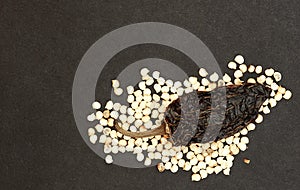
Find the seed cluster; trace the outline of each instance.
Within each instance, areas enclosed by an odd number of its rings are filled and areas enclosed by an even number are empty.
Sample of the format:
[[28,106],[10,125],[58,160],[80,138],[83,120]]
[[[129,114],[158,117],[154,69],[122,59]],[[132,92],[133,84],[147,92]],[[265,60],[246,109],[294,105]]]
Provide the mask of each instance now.
[[[107,154],[105,160],[107,164],[113,163],[113,154],[128,152],[135,154],[138,162],[143,162],[145,166],[150,166],[153,160],[162,160],[157,166],[159,173],[169,169],[172,173],[176,173],[180,168],[186,171],[192,171],[191,181],[199,181],[206,178],[210,174],[223,172],[224,175],[229,175],[231,166],[233,166],[234,156],[248,148],[249,140],[247,136],[248,132],[254,130],[257,123],[261,123],[264,120],[262,114],[270,114],[270,108],[275,106],[282,98],[286,99],[290,99],[292,95],[291,91],[278,84],[282,77],[280,73],[271,68],[263,70],[262,66],[246,65],[243,56],[237,55],[234,59],[228,63],[228,68],[233,70],[233,79],[226,73],[221,77],[216,73],[209,74],[204,68],[199,68],[199,76],[191,76],[182,82],[166,79],[161,75],[159,71],[150,72],[146,67],[140,70],[141,80],[136,87],[130,86],[121,89],[119,80],[112,80],[112,86],[115,94],[120,95],[127,90],[127,101],[130,106],[122,105],[118,102],[107,101],[104,107],[101,111],[101,103],[97,101],[91,104],[95,112],[87,116],[88,121],[98,120],[99,124],[88,129],[87,133],[92,144],[96,144],[98,142],[104,146],[104,153]],[[157,128],[163,119],[166,108],[171,102],[181,96],[185,93],[189,93],[195,90],[202,91],[210,91],[219,86],[229,85],[234,84],[238,85],[246,82],[268,85],[272,90],[271,97],[265,101],[256,120],[238,133],[225,139],[214,142],[202,144],[194,143],[188,146],[175,146],[163,136],[159,135],[146,138],[132,138],[124,135],[113,129],[115,119],[120,120],[122,129],[134,132],[143,132],[148,130]],[[252,73],[258,75],[254,78],[242,79],[246,72]],[[250,161],[248,158],[243,161],[249,165]]]

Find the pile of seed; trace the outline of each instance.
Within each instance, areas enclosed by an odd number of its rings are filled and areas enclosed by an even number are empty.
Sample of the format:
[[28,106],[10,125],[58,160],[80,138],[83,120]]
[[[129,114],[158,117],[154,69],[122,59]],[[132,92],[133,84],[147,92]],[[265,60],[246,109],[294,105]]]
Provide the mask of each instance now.
[[[292,95],[291,91],[278,84],[282,77],[280,73],[271,68],[265,70],[259,65],[246,65],[243,56],[237,55],[234,59],[228,63],[228,68],[233,70],[233,77],[226,73],[221,77],[216,73],[209,74],[204,68],[199,68],[199,76],[192,76],[182,82],[166,79],[161,75],[159,71],[150,72],[146,67],[140,70],[141,80],[138,84],[138,90],[132,86],[121,88],[119,80],[112,80],[112,86],[116,95],[120,95],[127,91],[127,101],[130,106],[122,105],[117,102],[108,101],[101,110],[101,103],[97,101],[91,104],[95,112],[87,116],[88,121],[99,120],[99,124],[88,129],[88,135],[92,144],[96,144],[98,142],[104,146],[104,153],[107,154],[105,160],[107,164],[113,163],[113,155],[118,153],[131,152],[136,155],[137,162],[143,162],[145,166],[150,166],[153,159],[162,161],[157,165],[157,169],[161,172],[168,170],[175,174],[181,168],[186,171],[192,171],[191,181],[199,181],[205,178],[210,174],[223,172],[226,176],[230,174],[230,169],[233,165],[234,156],[248,148],[249,140],[247,136],[248,132],[254,130],[257,123],[261,123],[264,120],[262,114],[270,114],[270,108],[275,106],[282,98],[286,99],[290,99]],[[182,146],[176,147],[164,137],[159,135],[146,138],[132,138],[121,134],[111,128],[114,124],[115,119],[119,120],[123,129],[133,132],[150,130],[159,126],[164,117],[164,112],[170,103],[185,93],[189,93],[195,90],[204,91],[210,91],[219,86],[234,84],[242,84],[243,82],[254,83],[258,83],[268,85],[272,89],[271,98],[265,101],[256,120],[238,133],[233,136],[214,142],[202,144],[197,143],[186,146]],[[245,79],[243,77],[246,72],[253,73],[257,77]],[[249,164],[251,160],[245,159],[245,163]]]

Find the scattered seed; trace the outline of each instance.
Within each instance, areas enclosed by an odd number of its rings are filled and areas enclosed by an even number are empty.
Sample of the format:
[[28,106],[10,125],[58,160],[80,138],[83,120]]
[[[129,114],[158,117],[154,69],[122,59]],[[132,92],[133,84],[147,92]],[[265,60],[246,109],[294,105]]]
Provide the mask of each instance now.
[[[96,114],[96,119],[98,120],[102,119],[103,115],[103,114],[101,111],[97,111]],[[108,110],[107,109],[107,111],[108,111]],[[107,117],[106,116],[106,118],[107,118]]]
[[224,82],[230,82],[231,80],[230,76],[229,75],[225,73],[223,77]]
[[273,79],[271,77],[267,77],[266,80],[266,84],[271,85],[273,83]]
[[280,81],[282,77],[281,73],[277,72],[274,72],[273,76],[276,82],[279,82]]
[[264,75],[260,75],[262,76],[257,77],[257,82],[261,84],[262,84],[266,81],[266,77]]
[[239,78],[243,76],[243,75],[242,71],[238,70],[237,69],[234,73],[234,77],[237,78]]
[[245,158],[243,159],[244,163],[249,164],[250,164],[250,159]]
[[283,98],[287,100],[291,98],[292,96],[292,94],[290,90],[287,90],[284,95]]
[[237,55],[234,59],[235,62],[239,64],[243,64],[244,62],[244,57],[241,55]]
[[205,70],[207,69],[201,68],[199,70],[199,75],[202,77],[206,77],[208,74],[209,73]]
[[204,77],[201,81],[201,84],[204,86],[208,86],[210,82],[205,78]]
[[96,118],[95,114],[93,113],[89,115],[88,114],[87,119],[89,121],[94,121]]
[[114,92],[117,96],[119,96],[123,93],[123,89],[119,88],[116,88],[115,87]]
[[100,109],[101,108],[101,104],[98,102],[96,101],[92,103],[92,108],[95,109]]
[[274,69],[270,68],[268,69],[266,69],[265,72],[266,76],[272,76],[274,73]]
[[97,135],[91,135],[90,138],[90,142],[93,144],[95,144],[97,140]]
[[115,88],[119,88],[120,84],[121,83],[117,80],[112,80],[112,87]]
[[168,170],[170,170],[172,166],[172,163],[171,162],[167,162],[165,165],[165,169]]
[[262,72],[262,66],[256,66],[255,71],[258,75],[259,74]]
[[140,71],[141,76],[146,76],[149,72],[150,71],[146,68],[142,68]]
[[113,163],[113,159],[111,155],[107,155],[105,158],[106,163],[109,164]]
[[253,73],[255,70],[255,66],[251,65],[249,65],[248,70],[249,73]]
[[274,97],[274,98],[276,101],[280,101],[282,98],[282,94],[280,93],[276,93]]
[[237,66],[236,63],[231,61],[231,62],[228,63],[228,68],[235,70]]
[[200,181],[201,179],[201,178],[200,174],[198,174],[194,173],[191,178],[193,182],[194,181]]
[[223,169],[223,174],[226,175],[230,175],[230,169],[228,168],[224,170]]
[[219,77],[219,75],[215,72],[211,75],[209,76],[211,77],[209,77],[212,82],[214,82],[218,81]]
[[239,67],[239,68],[243,74],[244,73],[247,71],[247,66],[245,64],[241,64]]

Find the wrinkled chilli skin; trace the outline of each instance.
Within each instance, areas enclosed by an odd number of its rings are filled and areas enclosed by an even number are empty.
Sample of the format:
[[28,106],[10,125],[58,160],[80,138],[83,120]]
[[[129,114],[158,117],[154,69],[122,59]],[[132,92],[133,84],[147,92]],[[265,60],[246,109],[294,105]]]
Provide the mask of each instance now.
[[[187,138],[191,139],[188,144],[195,143],[204,143],[219,140],[233,135],[241,130],[256,119],[260,108],[266,99],[270,97],[271,90],[269,87],[259,84],[246,83],[242,85],[232,85],[224,87],[219,87],[214,90],[214,100],[218,106],[211,107],[211,101],[212,93],[210,92],[198,91],[196,96],[190,93],[186,94],[175,100],[167,107],[165,114],[165,120],[164,120],[171,130],[171,135],[176,133],[177,138],[174,140],[177,145],[185,145],[182,140]],[[200,108],[197,127],[196,131],[190,130],[189,121],[185,122],[182,122],[181,109],[180,101],[191,101],[191,99],[196,98],[199,105],[189,104],[191,111],[185,114],[191,114],[195,111],[195,107]],[[220,115],[219,118],[224,118],[223,122],[216,123],[218,122],[211,122],[210,117],[213,110],[216,114],[216,118],[219,114],[225,114],[225,118]],[[226,105],[222,106],[222,98],[223,94],[222,88],[225,88],[226,92]],[[179,123],[183,123],[184,127],[179,130],[176,130]],[[217,130],[210,130],[208,131],[213,131],[209,134],[205,134],[209,128],[213,128]],[[190,118],[185,116],[184,119],[188,119]],[[204,134],[206,138],[204,139]],[[207,122],[210,121],[210,124]]]

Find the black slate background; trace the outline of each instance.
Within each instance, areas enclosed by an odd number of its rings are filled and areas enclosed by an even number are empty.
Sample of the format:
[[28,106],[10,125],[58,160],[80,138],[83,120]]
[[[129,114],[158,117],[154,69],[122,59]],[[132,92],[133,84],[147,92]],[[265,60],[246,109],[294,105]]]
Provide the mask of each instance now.
[[[0,190],[17,189],[51,189],[55,190],[74,189],[222,189],[280,189],[295,190],[300,188],[299,160],[299,92],[299,41],[299,1],[232,1],[193,1],[189,0],[181,1],[60,1],[56,0],[42,1],[7,1],[1,0],[0,5],[1,40],[0,83],[1,87],[0,120],[1,147],[0,152]],[[77,130],[72,113],[71,96],[73,78],[80,60],[88,48],[98,39],[112,30],[133,23],[150,21],[170,23],[186,29],[198,36],[211,50],[225,72],[226,64],[237,53],[245,54],[247,62],[275,68],[282,72],[283,76],[282,84],[293,90],[293,97],[290,102],[284,100],[278,104],[250,136],[249,149],[236,157],[230,176],[212,175],[197,184],[190,181],[190,173],[179,171],[176,175],[169,172],[158,173],[155,168],[137,169],[124,168],[114,165],[109,166],[86,146]],[[148,46],[131,48],[116,57],[112,62],[129,63],[139,58],[155,57],[168,58],[175,63],[183,63],[187,59],[170,49]],[[100,75],[108,81],[117,75],[118,66],[107,69],[114,71]],[[242,162],[243,157],[251,158],[251,164],[247,165]],[[98,84],[98,89],[103,87],[107,91],[104,84]]]

